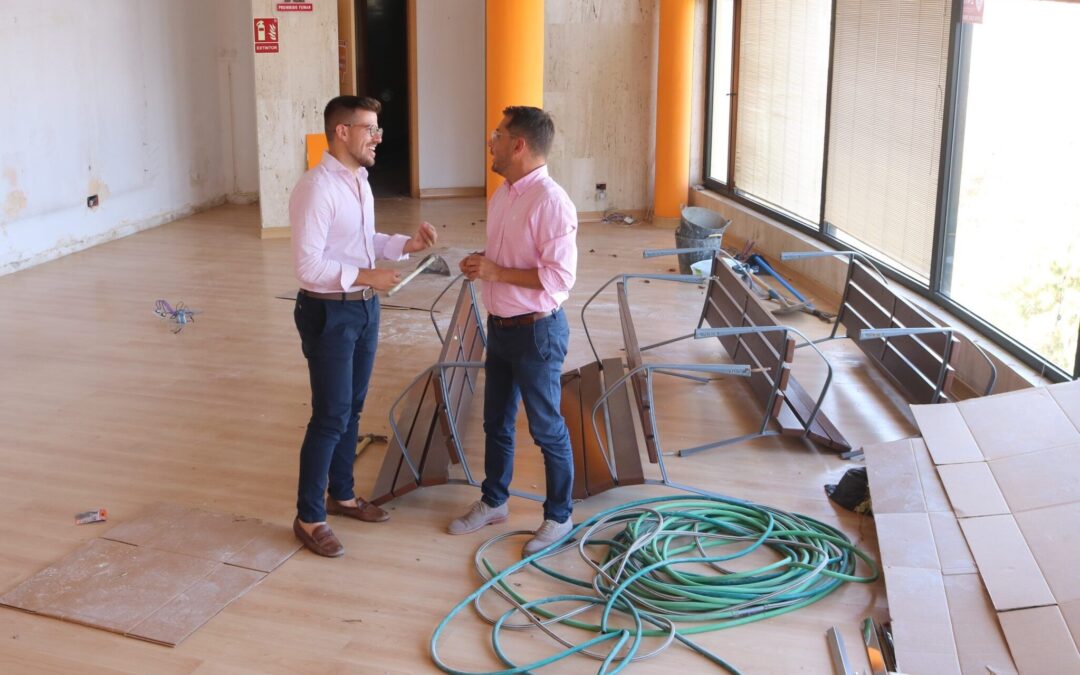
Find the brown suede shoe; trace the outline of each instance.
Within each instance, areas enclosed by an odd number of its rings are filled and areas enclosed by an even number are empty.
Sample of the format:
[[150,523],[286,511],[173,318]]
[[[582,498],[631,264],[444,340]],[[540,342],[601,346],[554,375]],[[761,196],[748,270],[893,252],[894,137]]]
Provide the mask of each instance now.
[[327,524],[319,524],[310,536],[301,526],[297,517],[293,524],[293,530],[296,537],[309,549],[319,555],[327,557],[338,557],[344,554],[344,547]]
[[367,522],[381,522],[390,519],[390,514],[386,511],[377,506],[358,497],[356,499],[358,506],[354,507],[345,506],[333,499],[328,497],[326,501],[326,510],[327,514],[344,516]]

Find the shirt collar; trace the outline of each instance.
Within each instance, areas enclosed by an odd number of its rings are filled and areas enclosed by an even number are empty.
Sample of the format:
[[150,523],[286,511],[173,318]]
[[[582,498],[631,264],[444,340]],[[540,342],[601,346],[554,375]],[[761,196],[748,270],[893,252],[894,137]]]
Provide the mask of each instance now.
[[546,164],[540,166],[511,184],[507,183],[509,191],[516,195],[524,194],[528,189],[548,176],[548,170]]
[[355,172],[352,172],[333,156],[328,151],[324,151],[320,164],[325,166],[328,171],[348,174],[357,176],[359,178],[363,179],[367,177],[367,169],[363,167],[359,167]]

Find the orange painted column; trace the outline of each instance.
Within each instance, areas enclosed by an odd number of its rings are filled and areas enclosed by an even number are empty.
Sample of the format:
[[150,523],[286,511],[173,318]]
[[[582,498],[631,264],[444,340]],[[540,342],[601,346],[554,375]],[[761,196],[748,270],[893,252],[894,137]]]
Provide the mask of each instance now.
[[[544,0],[486,0],[486,99],[485,114],[487,135],[497,127],[503,116],[502,109],[513,104],[543,107],[544,58]],[[490,160],[485,143],[485,163],[488,167],[486,189],[489,198],[503,181],[502,177],[490,171]]]
[[660,12],[655,152],[654,213],[657,218],[679,218],[680,206],[688,201],[691,122],[691,98],[695,4],[694,0],[660,0]]

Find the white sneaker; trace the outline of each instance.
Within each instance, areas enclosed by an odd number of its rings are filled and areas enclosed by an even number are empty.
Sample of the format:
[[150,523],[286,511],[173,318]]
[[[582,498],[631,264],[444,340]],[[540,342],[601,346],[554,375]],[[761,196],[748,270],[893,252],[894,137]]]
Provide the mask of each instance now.
[[454,535],[467,534],[478,530],[487,525],[494,524],[506,521],[508,517],[508,505],[505,503],[498,507],[490,507],[480,499],[471,505],[469,511],[463,516],[452,521],[447,529],[448,533]]
[[535,531],[534,537],[527,542],[523,549],[523,554],[527,556],[531,555],[566,537],[570,533],[573,528],[572,519],[568,518],[565,522],[561,523],[551,520],[544,520],[540,528]]

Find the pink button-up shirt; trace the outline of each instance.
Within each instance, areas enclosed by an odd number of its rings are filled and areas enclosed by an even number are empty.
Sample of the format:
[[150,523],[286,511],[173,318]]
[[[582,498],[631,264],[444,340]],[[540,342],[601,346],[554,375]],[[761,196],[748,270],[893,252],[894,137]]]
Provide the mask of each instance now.
[[302,288],[314,292],[345,292],[365,288],[354,284],[359,269],[374,269],[376,259],[399,260],[409,258],[402,250],[409,238],[403,235],[388,235],[375,232],[373,196],[368,181],[365,167],[352,172],[331,155],[324,151],[321,163],[305,173],[292,192],[289,203],[292,251],[295,274]]
[[505,181],[496,191],[488,204],[486,257],[502,267],[521,269],[537,269],[543,290],[536,290],[499,282],[482,282],[483,303],[490,314],[503,317],[553,310],[565,302],[575,281],[577,260],[576,232],[578,226],[576,208],[564,189],[550,178],[546,166],[542,166],[511,184]]

